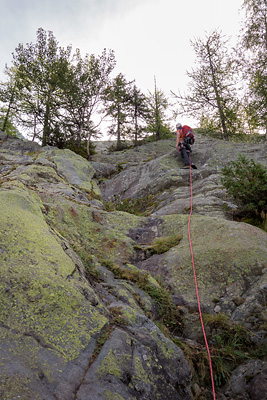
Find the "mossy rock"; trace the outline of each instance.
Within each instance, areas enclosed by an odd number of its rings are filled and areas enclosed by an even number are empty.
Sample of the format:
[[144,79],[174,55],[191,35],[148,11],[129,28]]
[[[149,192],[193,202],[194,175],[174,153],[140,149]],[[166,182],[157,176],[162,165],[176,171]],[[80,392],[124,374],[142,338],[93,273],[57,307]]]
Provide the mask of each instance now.
[[127,213],[118,211],[109,213],[102,210],[95,211],[94,209],[82,204],[75,204],[71,201],[67,199],[61,199],[61,202],[57,204],[46,203],[48,211],[46,218],[49,224],[52,226],[73,245],[80,255],[84,254],[93,255],[101,261],[113,261],[119,263],[127,262],[134,254],[134,242],[127,234],[131,227],[137,226],[140,222],[141,218]]
[[[255,281],[261,277],[267,264],[267,234],[260,229],[244,223],[239,223],[218,218],[192,215],[190,229],[195,268],[200,298],[203,305],[213,307],[212,299],[218,298],[225,302],[225,307],[231,307],[231,299],[242,295]],[[160,233],[166,235],[178,231],[183,237],[179,244],[164,254],[152,256],[147,260],[140,262],[138,266],[147,270],[152,274],[160,276],[177,292],[191,302],[196,302],[196,293],[188,233],[188,216],[177,215],[177,216],[168,215],[161,217]]]
[[115,330],[108,341],[104,345],[97,359],[85,376],[84,381],[77,394],[77,400],[86,400],[89,392],[92,398],[105,400],[116,399],[131,400],[145,398],[167,400],[179,398],[186,400],[191,400],[189,384],[191,374],[187,363],[180,349],[162,335],[156,326],[147,320],[143,319],[138,328],[132,330],[128,333],[118,329]]
[[54,163],[55,163],[58,175],[62,177],[72,185],[76,186],[80,189],[85,191],[89,193],[94,193],[94,197],[98,198],[102,196],[96,184],[93,180],[93,178],[95,171],[88,161],[82,157],[74,153],[70,150],[66,149],[62,150],[55,148],[46,147],[40,155],[41,158],[46,158]]
[[[7,362],[1,365],[1,376],[13,377],[13,380],[24,387],[28,380],[35,380],[34,375],[35,368],[40,369],[45,373],[45,367],[39,359],[42,349],[49,349],[49,353],[56,355],[63,364],[75,359],[90,345],[94,342],[96,337],[108,321],[107,312],[99,301],[99,306],[92,305],[88,299],[91,291],[95,301],[95,295],[83,275],[81,263],[78,269],[72,258],[63,249],[63,242],[46,224],[38,197],[32,196],[30,191],[21,189],[5,190],[0,191],[0,235],[1,239],[0,254],[1,275],[0,292],[0,298],[1,354],[7,346],[10,353],[27,368],[32,370],[31,379],[27,378],[27,373],[24,382],[21,376],[21,370],[11,366]],[[6,392],[6,380],[1,380],[1,389],[4,399],[21,392],[15,388]],[[24,356],[27,348],[27,357]]]

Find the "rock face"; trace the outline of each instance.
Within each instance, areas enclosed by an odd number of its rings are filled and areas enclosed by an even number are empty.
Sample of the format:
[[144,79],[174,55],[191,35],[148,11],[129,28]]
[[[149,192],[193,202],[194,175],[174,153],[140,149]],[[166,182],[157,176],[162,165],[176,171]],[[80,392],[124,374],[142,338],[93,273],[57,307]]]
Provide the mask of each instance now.
[[[111,400],[153,399],[169,400],[203,398],[200,389],[194,381],[194,372],[179,345],[182,340],[203,346],[203,337],[199,322],[188,235],[188,215],[190,207],[189,171],[179,169],[182,165],[179,154],[174,150],[175,139],[159,141],[121,152],[109,153],[105,147],[89,162],[68,150],[61,150],[9,137],[1,137],[0,150],[0,399],[20,398],[24,400]],[[204,312],[214,315],[226,314],[233,323],[241,324],[252,332],[255,344],[266,345],[267,237],[266,232],[250,225],[233,221],[230,215],[235,207],[220,184],[220,168],[243,153],[266,166],[266,145],[232,144],[198,135],[192,159],[199,169],[192,171],[193,187],[193,211],[190,227],[201,305]],[[248,360],[238,367],[225,387],[218,388],[218,394],[223,399],[264,399],[266,384],[266,360]],[[139,216],[128,212],[109,210],[114,202],[134,204],[138,202],[147,206],[147,216]],[[157,239],[170,238],[175,232],[180,241],[159,255],[151,251]],[[170,329],[175,320],[166,318],[170,308],[181,316],[179,328]],[[168,295],[173,301],[164,312],[160,311]],[[208,335],[212,343],[212,330],[207,329]]]

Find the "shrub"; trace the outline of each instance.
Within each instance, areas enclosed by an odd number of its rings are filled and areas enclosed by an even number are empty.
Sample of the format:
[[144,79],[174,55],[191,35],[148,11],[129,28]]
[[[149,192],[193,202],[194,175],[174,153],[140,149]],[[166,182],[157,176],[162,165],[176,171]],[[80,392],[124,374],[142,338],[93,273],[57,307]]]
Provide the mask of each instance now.
[[231,162],[231,164],[222,168],[222,178],[221,180],[223,185],[227,190],[228,194],[233,198],[237,205],[239,214],[243,217],[255,218],[256,220],[266,221],[267,207],[267,170],[262,164],[258,163],[256,164],[254,160],[249,160],[241,154],[236,162]]

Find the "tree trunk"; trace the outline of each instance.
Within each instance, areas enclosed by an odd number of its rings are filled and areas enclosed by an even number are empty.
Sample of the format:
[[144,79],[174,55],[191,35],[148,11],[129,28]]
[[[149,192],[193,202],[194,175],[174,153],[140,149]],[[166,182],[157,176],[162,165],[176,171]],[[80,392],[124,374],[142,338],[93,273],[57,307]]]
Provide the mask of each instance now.
[[120,108],[118,105],[118,109],[117,124],[117,150],[121,150],[121,129],[120,125],[121,127],[120,114]]
[[134,145],[137,146],[138,138],[138,126],[137,115],[137,111],[135,114],[135,132]]
[[4,120],[2,130],[4,133],[6,130],[6,128],[10,113],[11,107],[13,103],[15,95],[15,86],[12,91],[10,100],[8,106],[8,107]]
[[80,148],[81,148],[81,128],[79,125],[79,129],[77,135],[77,147]]
[[44,119],[43,137],[42,138],[42,146],[46,146],[47,144],[47,142],[50,132],[49,120],[50,116],[50,105],[49,103],[50,97],[49,95],[46,105],[46,109]]
[[91,135],[92,134],[88,133],[87,142],[87,160],[89,161],[91,156],[90,151],[90,143]]

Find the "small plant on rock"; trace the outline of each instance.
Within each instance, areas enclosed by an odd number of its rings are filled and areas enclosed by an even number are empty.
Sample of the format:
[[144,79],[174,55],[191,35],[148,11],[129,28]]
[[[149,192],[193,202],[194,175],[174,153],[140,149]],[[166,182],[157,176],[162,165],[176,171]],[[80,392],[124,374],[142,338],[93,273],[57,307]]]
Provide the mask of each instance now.
[[165,237],[157,238],[154,242],[152,246],[148,248],[150,255],[155,254],[161,254],[166,252],[172,248],[172,247],[177,246],[180,242],[182,238],[182,234],[175,234]]

